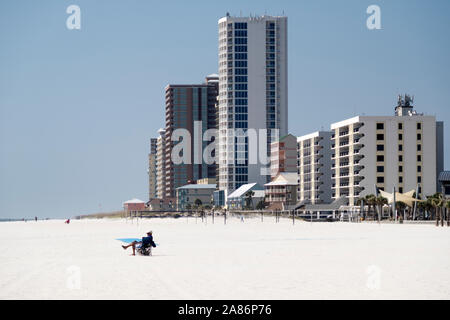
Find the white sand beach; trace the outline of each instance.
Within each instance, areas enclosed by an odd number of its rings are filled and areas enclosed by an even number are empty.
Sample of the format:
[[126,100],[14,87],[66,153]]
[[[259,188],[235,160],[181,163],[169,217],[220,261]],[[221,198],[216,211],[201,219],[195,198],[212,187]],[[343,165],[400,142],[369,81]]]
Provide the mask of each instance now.
[[[0,299],[350,299],[450,299],[450,228],[437,228],[431,225],[415,225],[328,223],[297,222],[293,227],[291,220],[283,219],[277,225],[273,217],[266,217],[263,223],[260,219],[247,219],[243,224],[237,219],[230,219],[225,226],[221,217],[214,223],[202,224],[200,219],[149,219],[136,222],[109,219],[72,221],[69,226],[58,220],[33,222],[0,222]],[[140,237],[149,230],[153,230],[155,241],[159,244],[152,257],[131,256],[131,248],[125,252],[116,238]]]

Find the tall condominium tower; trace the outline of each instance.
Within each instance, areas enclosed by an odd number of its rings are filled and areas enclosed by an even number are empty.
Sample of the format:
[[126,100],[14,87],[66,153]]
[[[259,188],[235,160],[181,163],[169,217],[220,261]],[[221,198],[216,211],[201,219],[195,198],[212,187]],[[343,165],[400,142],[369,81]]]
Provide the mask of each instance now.
[[157,138],[151,138],[150,143],[149,164],[148,172],[149,178],[149,200],[156,198],[156,193],[157,171],[156,165],[157,147]]
[[[219,28],[219,141],[218,145],[219,153],[219,188],[229,193],[244,184],[256,182],[263,185],[270,180],[269,160],[260,161],[261,145],[265,148],[263,154],[270,158],[270,148],[272,129],[279,129],[279,136],[287,135],[288,129],[288,112],[287,41],[287,17],[262,16],[258,17],[232,17],[228,15],[218,20]],[[255,129],[260,137],[261,129],[267,129],[267,140],[258,139],[258,161],[250,161],[255,154],[254,148],[249,146],[250,138],[236,139],[235,134],[237,129],[247,130]]]
[[[199,156],[195,154],[196,150],[204,150],[210,142],[203,140],[203,135],[207,129],[216,129],[216,107],[218,91],[218,76],[214,74],[207,77],[205,83],[186,85],[171,84],[167,86],[165,91],[166,97],[165,163],[165,197],[170,198],[176,196],[176,189],[185,185],[191,182],[206,178],[216,178],[216,164],[206,164],[203,158],[203,153]],[[190,163],[174,164],[172,157],[172,152],[174,147],[178,142],[172,140],[172,135],[176,129],[184,129],[188,131],[191,137],[190,146],[191,146]]]

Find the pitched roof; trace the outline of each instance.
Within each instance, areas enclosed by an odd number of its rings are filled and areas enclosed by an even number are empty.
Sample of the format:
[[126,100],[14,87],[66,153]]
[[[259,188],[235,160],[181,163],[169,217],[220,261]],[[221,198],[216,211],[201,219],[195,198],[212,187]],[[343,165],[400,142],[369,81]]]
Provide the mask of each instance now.
[[265,191],[263,190],[254,190],[254,193],[253,198],[264,198],[265,196]]
[[242,197],[246,193],[251,190],[262,190],[262,188],[256,183],[252,183],[250,184],[245,184],[243,185],[228,196],[228,199],[233,198],[238,198]]
[[295,172],[280,172],[273,180],[273,181],[264,185],[265,186],[272,186],[291,185],[297,185],[298,183],[298,174]]
[[298,204],[295,208],[295,210],[301,210],[317,212],[334,211],[338,210],[341,206],[349,205],[348,204],[348,199],[345,197],[341,197],[329,204],[306,204],[302,203]]
[[131,200],[129,200],[123,203],[124,204],[141,204],[146,202],[143,201],[135,198]]
[[444,171],[439,174],[439,178],[438,180],[442,182],[447,181],[447,182],[450,181],[450,171]]

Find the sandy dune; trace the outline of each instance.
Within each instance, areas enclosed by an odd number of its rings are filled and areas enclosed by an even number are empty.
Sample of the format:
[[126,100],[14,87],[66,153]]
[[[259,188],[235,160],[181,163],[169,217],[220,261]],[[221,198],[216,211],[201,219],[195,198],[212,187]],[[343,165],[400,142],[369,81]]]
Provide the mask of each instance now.
[[[275,219],[266,217],[263,223],[258,219],[249,219],[242,223],[237,219],[230,219],[225,226],[222,219],[217,219],[215,224],[202,224],[200,219],[160,219],[135,221],[115,220],[72,221],[69,226],[62,221],[14,222],[0,223],[0,299],[305,299],[450,299],[450,228],[439,228],[429,225],[393,225],[297,222],[295,226],[287,219],[276,224]],[[158,246],[153,257],[130,256],[132,250],[125,252],[115,238],[139,237],[152,229]]]

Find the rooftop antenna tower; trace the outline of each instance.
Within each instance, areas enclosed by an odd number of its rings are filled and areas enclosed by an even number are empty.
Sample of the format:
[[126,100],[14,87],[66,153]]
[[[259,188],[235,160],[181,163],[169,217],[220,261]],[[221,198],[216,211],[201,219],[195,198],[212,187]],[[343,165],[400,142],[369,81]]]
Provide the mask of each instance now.
[[398,95],[397,105],[395,108],[395,115],[398,116],[410,116],[415,114],[414,109],[413,102],[414,104],[414,97],[410,95],[406,94],[402,95]]

